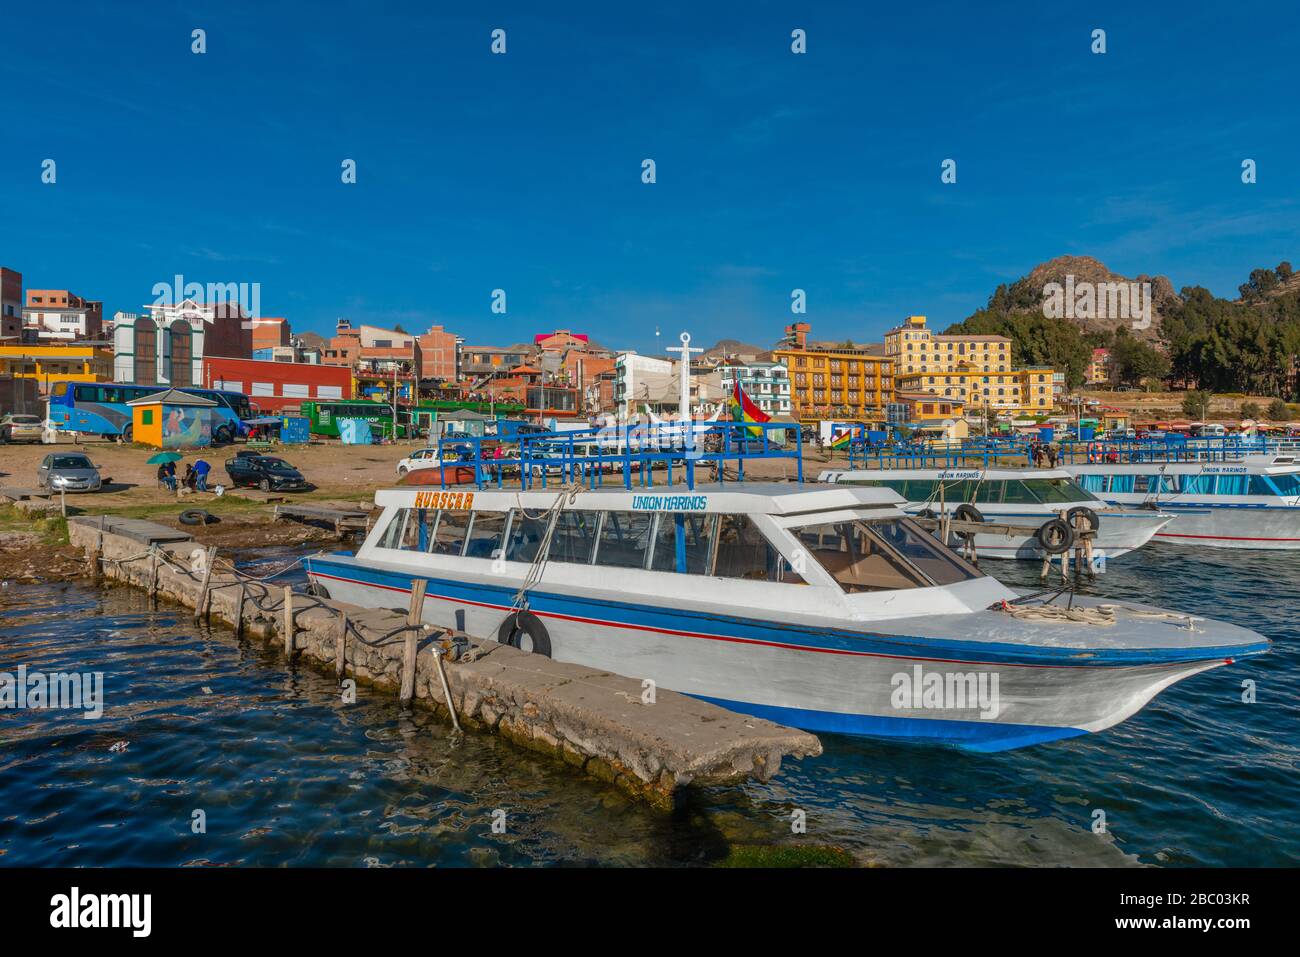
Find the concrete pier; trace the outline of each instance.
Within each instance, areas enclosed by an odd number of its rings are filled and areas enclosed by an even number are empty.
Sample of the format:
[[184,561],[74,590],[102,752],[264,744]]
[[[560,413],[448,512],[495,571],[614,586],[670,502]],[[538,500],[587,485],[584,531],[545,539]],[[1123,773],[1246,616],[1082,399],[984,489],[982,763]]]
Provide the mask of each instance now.
[[[820,755],[821,742],[811,734],[733,712],[665,689],[655,689],[653,703],[643,703],[644,688],[639,680],[545,658],[488,640],[470,639],[466,654],[463,638],[423,624],[408,628],[408,616],[384,609],[365,609],[300,593],[287,594],[284,584],[253,582],[217,562],[207,565],[211,552],[192,540],[174,541],[175,530],[159,526],[155,536],[133,523],[129,536],[89,515],[69,519],[70,542],[86,551],[98,574],[142,589],[233,625],[237,632],[271,641],[311,666],[397,695],[406,683],[414,705],[451,717],[449,703],[460,725],[475,731],[493,731],[522,747],[548,754],[655,806],[669,808],[687,785],[771,779],[786,759]],[[413,688],[403,662],[414,660]]]

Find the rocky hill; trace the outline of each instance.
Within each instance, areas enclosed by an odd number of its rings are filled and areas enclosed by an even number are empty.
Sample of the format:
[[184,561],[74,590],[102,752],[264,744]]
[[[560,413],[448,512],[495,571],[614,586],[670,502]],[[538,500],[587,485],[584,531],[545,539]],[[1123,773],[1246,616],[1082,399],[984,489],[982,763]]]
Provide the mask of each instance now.
[[[1143,275],[1127,277],[1112,271],[1097,259],[1085,256],[1060,256],[1039,265],[1007,290],[1010,309],[1047,308],[1051,317],[1073,320],[1086,332],[1109,332],[1126,325],[1138,338],[1156,340],[1164,314],[1183,302],[1168,277]],[[1150,318],[1149,325],[1142,325],[1145,318]]]

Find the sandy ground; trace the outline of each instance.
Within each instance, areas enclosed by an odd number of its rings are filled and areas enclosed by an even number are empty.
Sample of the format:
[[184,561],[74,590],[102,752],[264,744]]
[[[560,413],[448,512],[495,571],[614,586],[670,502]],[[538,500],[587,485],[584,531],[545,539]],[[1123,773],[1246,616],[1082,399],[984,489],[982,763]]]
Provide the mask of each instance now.
[[[157,486],[156,466],[145,464],[154,451],[97,439],[74,443],[66,436],[57,445],[15,444],[0,446],[0,488],[35,488],[37,465],[50,452],[80,450],[88,455],[108,484],[102,492],[69,494],[66,498],[67,514],[111,514],[142,518],[180,529],[179,514],[198,507],[218,517],[212,525],[184,527],[202,543],[215,545],[231,556],[270,548],[301,547],[334,540],[333,531],[291,522],[271,522],[271,512],[275,501],[308,503],[351,509],[370,509],[376,490],[397,485],[396,463],[424,443],[405,443],[383,446],[346,446],[332,441],[271,452],[298,468],[315,487],[309,491],[266,494],[256,490],[238,490],[219,497],[212,493],[187,492],[179,496]],[[65,580],[79,576],[85,568],[80,554],[60,543],[59,499],[54,497],[49,515],[34,514],[10,505],[0,505],[0,580],[14,584],[42,580]],[[793,460],[747,461],[747,480],[793,480],[796,474]],[[203,457],[214,467],[209,485],[228,480],[223,465],[241,446],[187,453],[177,468],[183,474],[185,462]],[[826,456],[805,447],[804,474],[811,481],[827,463]],[[841,454],[830,463],[843,467],[846,459]],[[665,482],[662,472],[655,473],[656,484]],[[734,465],[727,474],[734,478]]]

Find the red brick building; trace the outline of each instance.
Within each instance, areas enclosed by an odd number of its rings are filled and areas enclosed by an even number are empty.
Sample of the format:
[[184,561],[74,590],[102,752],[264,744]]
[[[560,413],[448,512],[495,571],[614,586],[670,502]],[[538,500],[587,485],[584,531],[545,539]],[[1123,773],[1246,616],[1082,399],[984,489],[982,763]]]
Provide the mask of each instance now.
[[458,379],[458,348],[456,335],[445,331],[443,325],[430,326],[429,332],[418,337],[422,360],[421,377],[451,383]]
[[347,366],[281,362],[213,356],[203,356],[203,380],[206,387],[243,392],[248,395],[251,403],[262,412],[276,414],[288,408],[296,408],[304,401],[346,400],[353,397],[352,372]]

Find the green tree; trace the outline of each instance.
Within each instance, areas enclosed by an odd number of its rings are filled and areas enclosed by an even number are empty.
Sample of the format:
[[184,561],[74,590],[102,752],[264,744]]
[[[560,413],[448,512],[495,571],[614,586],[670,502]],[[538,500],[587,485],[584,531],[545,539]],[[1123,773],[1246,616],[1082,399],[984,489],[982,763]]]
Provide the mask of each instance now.
[[1165,379],[1170,373],[1170,361],[1165,355],[1150,345],[1130,335],[1125,328],[1121,327],[1115,334],[1111,350],[1111,360],[1119,383],[1125,385],[1144,385],[1147,381]]
[[1268,420],[1274,422],[1280,422],[1289,421],[1290,417],[1290,410],[1286,402],[1280,399],[1274,399],[1269,405],[1267,411]]
[[1260,419],[1262,415],[1262,411],[1260,406],[1253,402],[1243,402],[1240,407],[1240,414],[1243,419]]
[[1194,419],[1204,420],[1208,414],[1209,406],[1212,394],[1206,391],[1198,390],[1188,390],[1184,396],[1182,402],[1182,409],[1185,414]]

